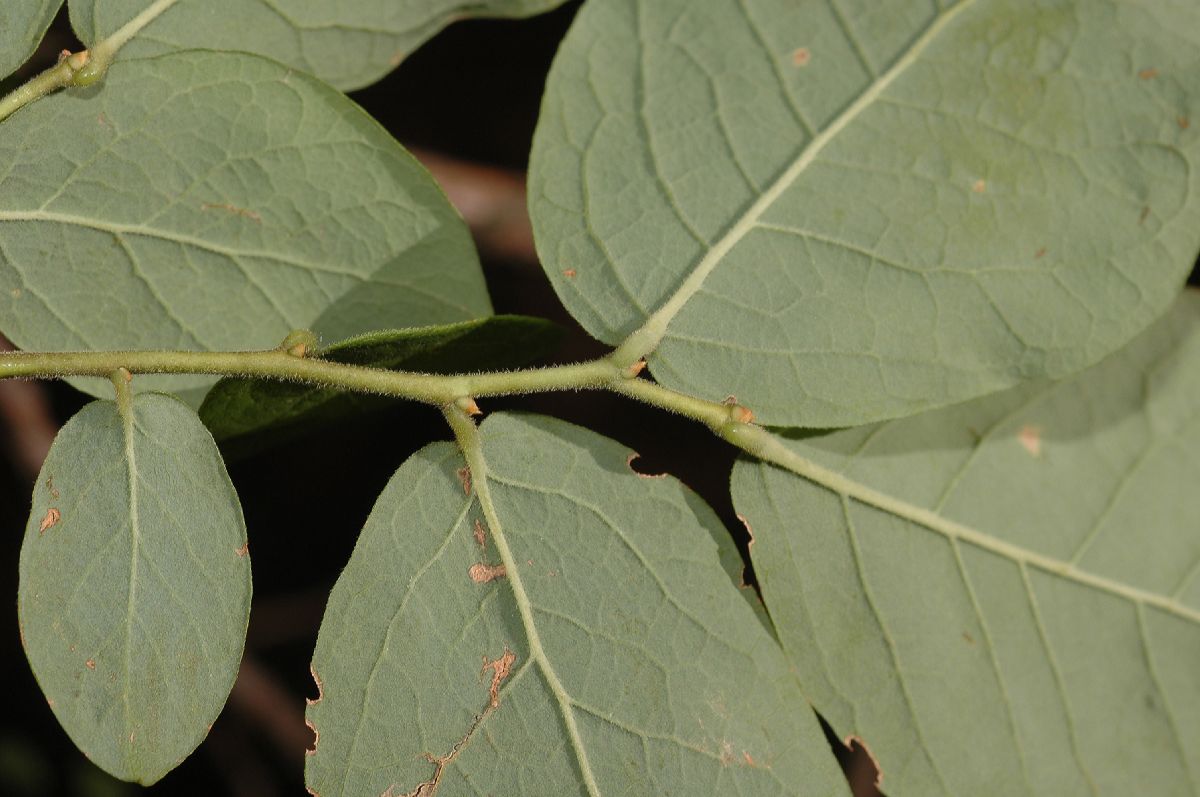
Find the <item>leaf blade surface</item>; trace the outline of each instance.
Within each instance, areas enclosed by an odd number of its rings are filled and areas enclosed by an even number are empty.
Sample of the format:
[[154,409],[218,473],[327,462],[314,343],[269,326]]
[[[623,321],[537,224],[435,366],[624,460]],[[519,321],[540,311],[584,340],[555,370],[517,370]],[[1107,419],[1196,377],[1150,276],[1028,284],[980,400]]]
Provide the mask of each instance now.
[[151,784],[170,771],[202,741],[224,704],[238,672],[249,614],[251,585],[245,526],[237,498],[211,437],[191,410],[174,398],[158,394],[138,394],[127,410],[105,400],[88,405],[61,429],[38,479],[20,560],[19,612],[24,646],[35,675],[63,729],[94,763],[116,777]]
[[1200,682],[1193,662],[1200,638],[1200,545],[1194,532],[1200,506],[1190,486],[1200,472],[1195,396],[1200,388],[1200,296],[1189,291],[1166,316],[1126,348],[1066,382],[1036,383],[941,411],[786,445],[797,457],[793,473],[762,464],[738,463],[733,480],[734,503],[753,528],[755,571],[782,643],[797,666],[810,699],[840,734],[861,736],[880,760],[888,794],[959,794],[982,788],[1021,794],[1118,794],[1143,788],[1165,794],[1191,794],[1200,768]]
[[62,3],[62,0],[26,0],[18,3],[9,3],[0,8],[0,78],[9,76],[33,54]]
[[[244,51],[263,55],[310,73],[343,90],[359,89],[383,77],[421,44],[455,20],[467,17],[527,17],[558,7],[564,0],[415,0],[354,2],[289,0],[178,0],[148,25],[122,50],[122,56],[144,56],[191,48]],[[72,27],[89,46],[113,33],[148,6],[148,0],[70,0]]]
[[[0,312],[4,331],[19,347],[30,350],[131,349],[235,350],[276,346],[292,329],[308,328],[335,340],[372,329],[450,323],[492,313],[469,231],[424,168],[346,98],[311,78],[256,56],[197,52],[113,64],[102,90],[66,91],[44,99],[6,121],[0,152]],[[214,380],[204,377],[138,379],[139,388],[203,389]],[[84,383],[100,396],[108,387],[96,380]]]
[[[627,469],[628,451],[587,431],[550,419],[494,416],[483,425],[487,475],[472,474],[474,492],[484,477],[493,503],[482,512],[461,483],[461,455],[444,443],[427,448],[401,467],[371,515],[352,560],[331,599],[313,662],[323,693],[307,714],[320,736],[307,768],[308,785],[321,794],[409,792],[435,779],[449,793],[472,788],[499,793],[610,794],[729,789],[757,793],[846,793],[843,781],[773,642],[718,561],[716,534],[727,535],[706,506],[672,480],[645,480]],[[472,566],[495,563],[502,538],[519,572],[476,583]],[[508,651],[515,656],[506,677],[497,682],[488,667]],[[393,762],[369,772],[362,761]],[[355,657],[360,649],[378,653],[364,662]],[[491,683],[499,688],[496,705],[488,698]]]
[[[1168,308],[1196,254],[1196,185],[1189,164],[1200,150],[1189,123],[1197,67],[1191,33],[1200,27],[1194,6],[1178,4],[1066,3],[1044,8],[1015,0],[977,0],[940,4],[901,0],[842,10],[842,3],[754,1],[706,3],[628,1],[590,4],[579,16],[552,69],[531,162],[530,204],[541,260],[561,299],[591,334],[612,345],[641,330],[626,353],[646,353],[657,378],[674,388],[716,400],[733,393],[769,425],[833,428],[904,415],[1003,389],[1029,377],[1067,375],[1115,350]],[[1131,68],[1125,55],[1133,50],[1147,66]]]

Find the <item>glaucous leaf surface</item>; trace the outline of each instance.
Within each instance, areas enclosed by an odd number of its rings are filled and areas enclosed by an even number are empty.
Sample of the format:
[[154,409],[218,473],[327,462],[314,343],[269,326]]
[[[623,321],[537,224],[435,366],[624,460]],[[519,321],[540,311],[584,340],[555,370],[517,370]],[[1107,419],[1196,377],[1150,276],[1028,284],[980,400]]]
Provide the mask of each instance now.
[[663,336],[649,364],[657,379],[672,387],[717,401],[732,393],[770,425],[832,427],[886,419],[994,392],[1029,378],[1068,375],[1121,346],[1168,308],[1200,246],[1198,171],[1200,4],[1170,0],[959,0],[840,0],[612,0],[583,7],[552,68],[531,162],[530,201],[539,253],[560,298],[589,332],[612,345],[644,327],[635,350],[642,354]]
[[63,0],[11,0],[0,5],[0,79],[9,76],[32,55],[61,5]]
[[[434,444],[400,467],[367,521],[350,563],[332,592],[313,660],[322,695],[306,712],[318,735],[306,772],[309,788],[320,794],[514,794],[847,794],[845,782],[782,655],[720,565],[716,537],[729,537],[711,510],[673,479],[645,479],[628,469],[629,450],[589,432],[549,418],[492,416],[482,426],[487,469],[464,490],[463,456],[451,444]],[[499,543],[505,543],[517,568],[498,575]]]
[[150,785],[180,763],[203,740],[225,702],[239,668],[250,609],[251,571],[241,506],[212,439],[193,411],[172,397],[144,392],[125,405],[103,400],[86,406],[60,430],[39,477],[20,558],[19,612],[22,641],[34,673],[54,713],[72,740],[95,764],[116,777]]
[[[255,55],[190,52],[113,64],[101,87],[62,92],[27,107],[6,121],[0,143],[0,331],[27,350],[150,349],[230,350],[273,347],[292,329],[308,328],[334,340],[374,329],[448,323],[491,314],[490,303],[468,229],[424,168],[353,102],[312,78]],[[139,387],[197,388],[213,383],[209,377],[138,379]],[[103,396],[108,385],[94,379],[88,388]]]
[[[361,366],[432,373],[465,373],[525,366],[555,348],[561,337],[561,329],[551,321],[523,316],[494,316],[456,324],[400,330],[375,331],[330,345],[314,355],[320,359]],[[389,404],[392,400],[299,384],[227,377],[216,384],[205,398],[198,414],[219,441],[244,440],[247,445],[255,445],[263,435],[329,421]]]
[[[198,48],[245,51],[263,55],[312,74],[341,89],[350,90],[370,84],[394,69],[417,47],[453,21],[467,17],[522,17],[544,12],[562,4],[561,0],[332,0],[175,0],[124,48],[121,55],[155,55],[179,49]],[[69,0],[72,23],[80,38],[90,45],[110,35],[152,4],[147,0]]]
[[753,565],[775,626],[810,698],[840,736],[862,736],[882,766],[884,792],[890,795],[1034,794],[1061,795],[1194,794],[1200,771],[1200,443],[1200,294],[1192,292],[1131,345],[1066,382],[1032,384],[977,401],[907,419],[851,430],[789,446],[812,463],[806,479],[773,466],[740,461],[732,477],[735,504],[753,529]]

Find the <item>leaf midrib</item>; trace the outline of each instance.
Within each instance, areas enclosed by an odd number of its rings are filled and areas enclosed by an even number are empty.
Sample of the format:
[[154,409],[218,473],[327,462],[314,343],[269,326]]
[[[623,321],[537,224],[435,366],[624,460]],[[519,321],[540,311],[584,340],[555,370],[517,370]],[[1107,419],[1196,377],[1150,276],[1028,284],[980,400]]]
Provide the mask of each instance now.
[[490,492],[490,472],[483,453],[481,436],[473,421],[465,417],[459,425],[451,421],[458,432],[469,424],[471,428],[468,439],[460,439],[460,445],[467,461],[475,493],[489,527],[489,534],[506,569],[506,578],[511,588],[525,631],[531,659],[537,662],[556,701],[587,792],[592,797],[599,797],[602,793],[597,782],[574,715],[574,701],[562,683],[542,644],[533,613],[532,602],[524,587],[519,565],[509,545]]
[[136,771],[133,741],[135,732],[132,728],[130,697],[134,687],[132,681],[132,663],[133,657],[132,640],[136,609],[141,530],[138,509],[138,468],[134,442],[135,422],[132,392],[118,386],[116,406],[122,425],[124,452],[128,475],[130,537],[130,571],[125,623],[124,667],[125,681],[122,690],[125,730],[129,731],[129,744],[126,755],[126,766],[131,773]]
[[865,110],[872,105],[893,82],[906,71],[952,21],[976,0],[961,0],[958,4],[940,13],[929,26],[888,70],[880,75],[824,129],[811,139],[792,163],[702,257],[672,295],[618,349],[620,360],[636,361],[656,349],[674,318],[701,288],[708,277],[738,243],[757,227],[760,219],[785,191],[789,189],[816,159],[826,146]]
[[1150,606],[1200,626],[1200,609],[1192,608],[1171,597],[1140,588],[1078,568],[1074,563],[1041,553],[998,538],[981,530],[949,519],[935,511],[918,506],[821,465],[798,454],[773,437],[767,439],[759,453],[762,459],[796,474],[837,494],[875,508],[940,534],[951,540],[960,541],[1001,556],[1007,559],[1128,600],[1135,604]]

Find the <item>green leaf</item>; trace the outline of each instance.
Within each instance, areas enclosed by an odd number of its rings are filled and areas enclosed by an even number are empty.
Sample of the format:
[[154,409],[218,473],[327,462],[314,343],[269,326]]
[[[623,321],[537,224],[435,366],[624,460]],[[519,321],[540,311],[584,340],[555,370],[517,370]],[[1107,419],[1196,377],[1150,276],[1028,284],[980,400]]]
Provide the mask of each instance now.
[[[530,363],[556,346],[561,338],[561,329],[550,321],[522,316],[495,316],[489,318],[442,326],[372,332],[336,343],[318,352],[317,357],[335,362],[390,369],[438,373],[462,373],[518,367]],[[300,429],[390,404],[392,400],[291,383],[229,378],[222,380],[207,394],[199,415],[217,439],[223,441],[238,440],[237,446],[256,447],[264,434]]]
[[[306,714],[319,736],[305,772],[310,789],[321,794],[467,794],[847,794],[845,783],[778,649],[724,573],[713,537],[726,534],[710,509],[673,479],[644,479],[627,468],[628,450],[589,431],[544,418],[493,416],[482,426],[487,469],[475,468],[471,485],[479,501],[463,491],[461,455],[450,444],[431,445],[403,464],[380,498],[329,601],[313,659],[322,694]],[[504,576],[485,582],[486,571],[473,567],[511,562]]]
[[[126,45],[120,55],[155,55],[179,49],[196,48],[244,51],[263,55],[312,74],[346,91],[373,83],[396,67],[417,47],[453,21],[467,17],[524,17],[547,11],[562,4],[561,0],[300,0],[175,0]],[[90,45],[114,33],[150,5],[149,0],[70,0],[71,23],[81,39]]]
[[810,699],[840,735],[860,735],[880,762],[888,795],[1036,794],[1057,795],[1193,794],[1200,784],[1200,503],[1200,294],[1192,292],[1130,346],[1067,382],[1034,384],[938,412],[787,445],[794,455],[786,464],[810,480],[764,464],[739,462],[732,477],[735,504],[754,529],[753,563],[771,616]]
[[18,0],[18,2],[8,2],[0,6],[0,79],[9,76],[33,54],[62,3],[62,0]]
[[140,393],[128,403],[96,402],[85,407],[60,430],[38,479],[20,558],[19,613],[23,643],[35,675],[55,715],[76,745],[97,765],[118,778],[152,784],[176,766],[203,740],[229,694],[239,667],[250,609],[251,572],[242,511],[213,440],[193,412],[171,396]]
[[[272,348],[292,329],[309,328],[333,340],[374,329],[448,323],[491,314],[490,303],[468,230],[424,168],[352,102],[314,79],[250,55],[194,52],[114,64],[100,88],[62,92],[32,105],[6,121],[0,143],[0,315],[5,335],[28,350],[158,348],[204,350]],[[138,379],[141,388],[203,389],[215,381],[207,377]],[[93,379],[87,389],[103,396],[104,383]]]
[[1121,346],[1168,309],[1200,246],[1200,127],[1200,4],[1185,2],[970,0],[889,0],[872,4],[775,0],[614,0],[586,4],[561,48],[549,79],[531,161],[530,202],[540,257],[562,301],[590,333],[612,345],[643,328],[624,354],[642,355],[663,337],[649,364],[657,379],[673,388],[718,401],[732,393],[770,425],[832,427],[896,417],[997,391],[1032,377],[1069,375]]

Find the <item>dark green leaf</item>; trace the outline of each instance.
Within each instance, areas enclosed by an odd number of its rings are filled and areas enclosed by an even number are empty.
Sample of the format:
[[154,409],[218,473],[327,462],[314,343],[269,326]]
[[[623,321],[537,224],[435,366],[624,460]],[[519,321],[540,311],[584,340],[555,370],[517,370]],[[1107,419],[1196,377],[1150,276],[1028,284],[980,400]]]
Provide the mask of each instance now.
[[[526,365],[552,350],[562,336],[560,328],[546,320],[517,316],[498,316],[443,326],[373,332],[334,344],[317,353],[320,358],[340,363],[408,371],[447,373],[495,370]],[[266,435],[270,437],[387,405],[388,399],[288,383],[229,378],[221,380],[206,396],[199,415],[222,445],[238,450],[250,450],[261,445]]]

